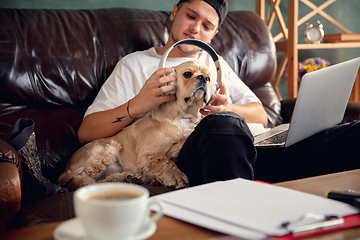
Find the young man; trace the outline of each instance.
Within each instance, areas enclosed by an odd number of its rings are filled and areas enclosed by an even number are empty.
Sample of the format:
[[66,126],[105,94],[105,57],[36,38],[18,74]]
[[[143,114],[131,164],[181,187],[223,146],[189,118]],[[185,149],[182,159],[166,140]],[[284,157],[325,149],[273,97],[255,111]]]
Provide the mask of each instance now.
[[[158,64],[165,51],[175,43],[184,39],[196,39],[209,43],[218,32],[218,28],[224,20],[228,10],[228,0],[181,0],[174,7],[170,15],[172,23],[168,41],[163,48],[159,49],[152,48],[148,50],[131,54],[119,61],[112,74],[104,84],[93,104],[88,108],[78,133],[80,142],[84,144],[99,138],[112,136],[120,131],[134,119],[140,117],[165,102],[175,100],[175,95],[163,95],[177,88],[172,85],[163,85],[175,80],[174,76],[168,75],[174,70],[171,68],[157,69]],[[202,113],[208,116],[203,119],[188,139],[180,153],[177,165],[190,178],[190,185],[195,185],[213,181],[230,179],[238,177],[253,179],[254,175],[252,165],[256,158],[256,152],[253,142],[253,137],[246,123],[260,123],[266,126],[267,122],[267,115],[259,100],[231,69],[221,57],[221,63],[223,74],[219,93],[212,96],[215,101],[203,109]],[[173,67],[189,59],[196,59],[211,67],[213,63],[211,58],[197,47],[190,45],[182,45],[173,49],[169,54],[168,61]]]

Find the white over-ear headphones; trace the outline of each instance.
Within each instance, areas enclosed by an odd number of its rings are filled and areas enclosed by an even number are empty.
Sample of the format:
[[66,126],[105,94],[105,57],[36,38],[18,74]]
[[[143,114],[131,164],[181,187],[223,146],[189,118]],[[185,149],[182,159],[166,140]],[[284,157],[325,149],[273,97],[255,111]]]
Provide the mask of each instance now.
[[[166,68],[165,67],[165,62],[168,56],[172,49],[178,46],[183,45],[193,45],[201,48],[207,52],[210,55],[214,62],[217,72],[217,79],[216,83],[211,90],[211,95],[212,95],[218,90],[220,86],[221,76],[221,68],[219,58],[217,54],[213,48],[208,44],[199,40],[193,39],[186,39],[178,42],[171,46],[163,55],[159,63],[158,69]],[[211,100],[207,103],[208,104],[209,104]]]

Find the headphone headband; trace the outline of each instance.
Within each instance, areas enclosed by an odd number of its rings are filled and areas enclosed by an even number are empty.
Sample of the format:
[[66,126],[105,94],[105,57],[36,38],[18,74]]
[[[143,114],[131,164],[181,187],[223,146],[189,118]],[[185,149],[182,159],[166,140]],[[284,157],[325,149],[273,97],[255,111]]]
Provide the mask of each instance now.
[[179,41],[171,46],[163,55],[159,63],[158,69],[166,68],[165,67],[165,63],[168,56],[172,49],[178,46],[183,45],[193,45],[201,48],[207,52],[210,55],[214,62],[217,72],[217,79],[215,87],[212,91],[211,95],[215,93],[219,88],[220,87],[221,75],[221,68],[220,64],[219,57],[215,51],[210,45],[199,40],[193,39],[187,39]]

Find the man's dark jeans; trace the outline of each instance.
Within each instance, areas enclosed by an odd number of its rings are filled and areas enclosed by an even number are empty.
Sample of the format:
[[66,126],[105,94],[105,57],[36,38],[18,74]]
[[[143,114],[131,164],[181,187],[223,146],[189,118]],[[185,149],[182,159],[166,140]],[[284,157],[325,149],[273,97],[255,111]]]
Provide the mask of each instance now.
[[360,168],[360,121],[355,121],[347,124],[337,125],[331,128],[322,131],[306,139],[287,148],[257,148],[258,157],[254,165],[255,179],[271,182],[275,182],[284,181],[332,173]]
[[256,150],[253,144],[253,137],[246,123],[243,118],[236,114],[231,112],[222,112],[209,115],[201,120],[192,134],[188,138],[180,152],[177,164],[179,168],[187,175],[190,181],[190,186],[216,181],[232,179],[239,177],[252,180],[254,177],[254,173],[252,165],[256,158]]

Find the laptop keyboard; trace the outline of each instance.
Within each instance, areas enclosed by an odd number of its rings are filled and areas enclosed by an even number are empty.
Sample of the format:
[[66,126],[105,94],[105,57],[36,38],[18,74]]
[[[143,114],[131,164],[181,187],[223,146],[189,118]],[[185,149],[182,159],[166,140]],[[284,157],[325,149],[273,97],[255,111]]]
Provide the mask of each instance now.
[[285,143],[288,134],[288,130],[286,130],[278,134],[272,136],[257,143],[256,145],[273,144],[281,144]]

